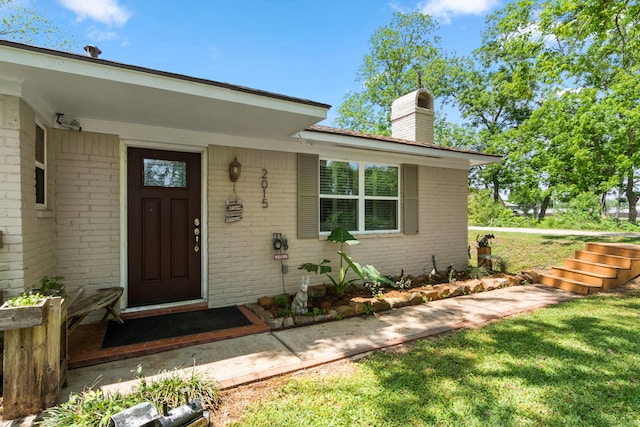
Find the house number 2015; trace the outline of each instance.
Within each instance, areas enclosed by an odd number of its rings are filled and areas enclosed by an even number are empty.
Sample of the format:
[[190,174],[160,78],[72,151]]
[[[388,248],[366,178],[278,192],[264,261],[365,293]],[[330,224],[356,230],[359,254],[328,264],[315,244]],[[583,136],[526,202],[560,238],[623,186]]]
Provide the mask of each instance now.
[[267,174],[267,170],[263,168],[262,172],[263,172],[262,178],[261,185],[263,192],[262,206],[263,208],[267,208],[269,206],[267,200],[266,194],[266,190],[268,186]]

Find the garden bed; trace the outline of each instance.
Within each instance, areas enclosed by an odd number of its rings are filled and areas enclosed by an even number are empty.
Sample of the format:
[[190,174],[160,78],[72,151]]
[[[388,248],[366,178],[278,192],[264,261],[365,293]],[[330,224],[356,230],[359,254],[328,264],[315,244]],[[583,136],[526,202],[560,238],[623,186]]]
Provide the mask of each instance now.
[[295,314],[289,307],[295,295],[283,294],[272,297],[262,297],[255,303],[246,305],[274,330],[295,327],[381,312],[406,306],[424,304],[431,301],[519,285],[535,281],[534,273],[529,272],[522,275],[513,275],[498,273],[479,279],[458,280],[446,283],[428,284],[434,280],[428,276],[408,277],[412,285],[406,289],[383,289],[373,298],[371,288],[358,284],[351,284],[340,297],[333,286],[325,285],[308,286],[308,292],[307,314]]

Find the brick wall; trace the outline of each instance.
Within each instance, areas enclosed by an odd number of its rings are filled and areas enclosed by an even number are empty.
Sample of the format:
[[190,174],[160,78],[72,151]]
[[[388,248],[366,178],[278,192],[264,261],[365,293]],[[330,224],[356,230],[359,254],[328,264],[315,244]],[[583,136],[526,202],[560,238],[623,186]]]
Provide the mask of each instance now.
[[4,291],[6,297],[16,295],[24,289],[23,247],[22,224],[21,163],[22,159],[20,139],[20,112],[21,102],[19,98],[0,94],[0,229],[3,233],[3,246],[0,250],[0,290]]
[[120,285],[120,225],[119,196],[119,136],[54,129],[50,129],[49,134],[49,142],[54,155],[55,173],[54,189],[56,230],[55,247],[56,273],[65,277],[65,283],[71,292],[78,286],[85,286],[85,293],[90,294],[99,288]]
[[[337,245],[326,241],[326,236],[315,239],[296,239],[296,154],[212,146],[209,150],[208,200],[209,206],[209,254],[208,267],[209,305],[215,307],[254,302],[259,296],[276,294],[283,292],[283,278],[280,261],[273,260],[272,232],[284,233],[289,241],[289,272],[284,275],[284,290],[292,293],[297,290],[304,272],[296,267],[305,262],[319,262],[327,257],[335,269],[338,264]],[[375,265],[383,274],[399,274],[402,268],[406,274],[421,274],[432,269],[431,254],[438,255],[438,269],[445,269],[450,263],[459,269],[467,265],[467,171],[421,167],[419,171],[420,211],[420,232],[414,236],[399,234],[367,235],[359,236],[360,245],[346,247],[346,251],[358,262]],[[236,185],[237,194],[244,206],[244,220],[233,223],[224,223],[225,200],[232,194],[232,185],[228,177],[228,165],[235,155],[242,164],[242,174]],[[268,208],[262,208],[262,169],[267,169],[267,194]],[[314,276],[311,284],[327,281],[326,277]]]

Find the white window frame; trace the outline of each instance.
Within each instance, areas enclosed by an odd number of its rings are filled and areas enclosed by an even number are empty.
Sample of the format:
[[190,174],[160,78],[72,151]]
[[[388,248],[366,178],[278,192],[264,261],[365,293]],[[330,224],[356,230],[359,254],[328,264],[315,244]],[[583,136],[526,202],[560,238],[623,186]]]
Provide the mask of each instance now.
[[[358,204],[357,230],[349,230],[355,234],[380,234],[399,233],[401,230],[401,209],[400,211],[402,189],[401,176],[402,169],[400,164],[387,163],[383,163],[372,161],[365,161],[343,160],[331,158],[319,158],[320,163],[329,161],[334,162],[353,163],[358,164],[358,195],[341,195],[325,194],[321,193],[320,185],[320,178],[318,182],[319,188],[318,190],[319,204],[320,209],[320,199],[356,199]],[[376,166],[393,167],[397,169],[397,177],[398,181],[397,188],[397,196],[365,196],[365,166]],[[365,205],[367,200],[387,200],[396,202],[396,228],[383,230],[365,230]],[[320,231],[320,236],[329,235],[331,231]],[[320,225],[320,214],[319,212],[318,220]]]
[[[47,139],[47,129],[40,122],[36,121],[35,125],[41,129],[42,129],[44,137],[43,146],[43,158],[44,156],[43,162],[39,162],[36,158],[35,146],[34,149],[34,175],[37,169],[41,169],[44,175],[43,186],[44,201],[41,203],[37,201],[37,192],[36,195],[36,207],[40,209],[46,209],[47,205]],[[36,186],[34,184],[34,191],[36,190]],[[34,137],[34,146],[36,142]],[[35,175],[34,180],[35,182]]]

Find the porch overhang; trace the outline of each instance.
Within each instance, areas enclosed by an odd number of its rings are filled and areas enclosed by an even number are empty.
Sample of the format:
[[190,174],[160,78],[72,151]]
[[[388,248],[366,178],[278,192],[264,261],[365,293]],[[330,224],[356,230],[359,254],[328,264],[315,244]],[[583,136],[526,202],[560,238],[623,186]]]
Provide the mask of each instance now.
[[47,120],[52,120],[57,112],[78,120],[119,123],[211,133],[263,138],[282,138],[293,134],[326,118],[330,105],[219,82],[170,73],[6,41],[0,40],[0,93],[22,97]]

